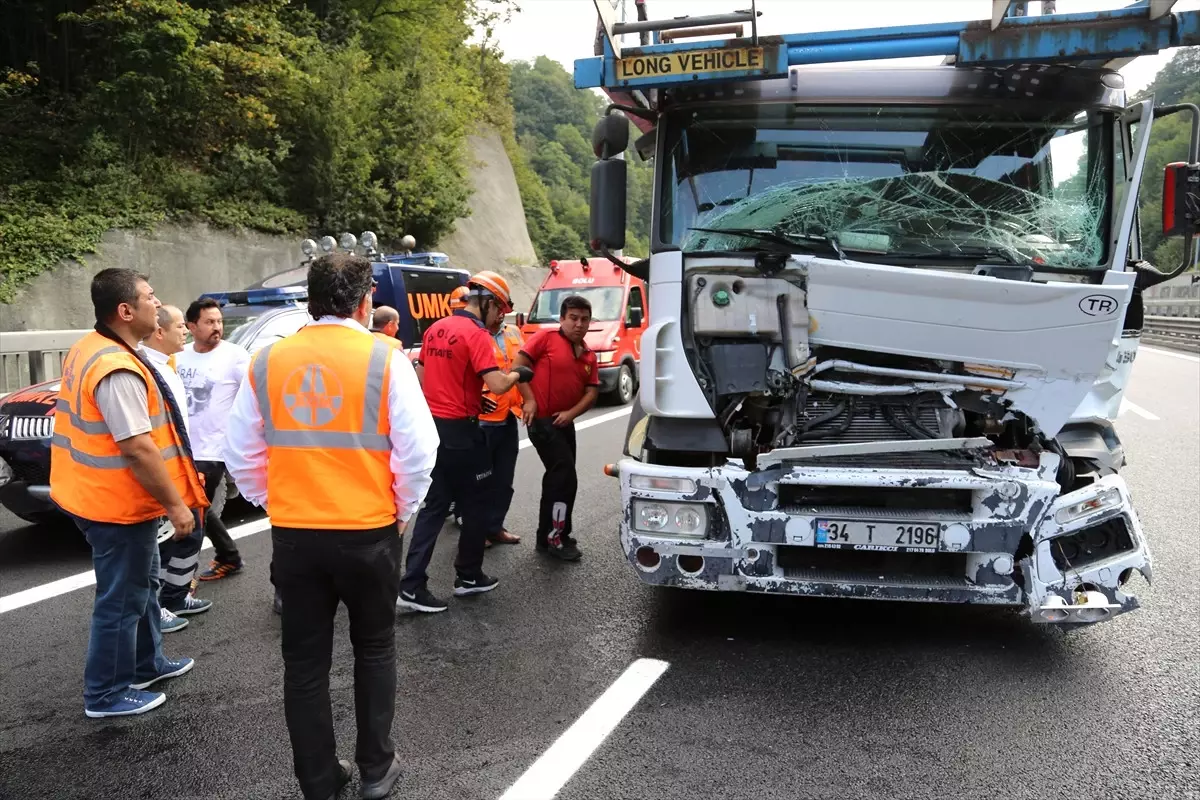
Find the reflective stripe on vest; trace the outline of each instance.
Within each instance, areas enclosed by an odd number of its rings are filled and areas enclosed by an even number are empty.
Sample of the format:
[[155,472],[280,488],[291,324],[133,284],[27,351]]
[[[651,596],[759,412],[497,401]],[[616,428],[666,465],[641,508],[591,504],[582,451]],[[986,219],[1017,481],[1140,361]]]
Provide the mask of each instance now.
[[[268,446],[300,448],[333,448],[360,449],[390,452],[392,446],[388,436],[373,432],[378,426],[385,370],[391,351],[387,345],[377,341],[372,344],[362,408],[363,430],[355,432],[311,430],[278,430],[272,416],[267,376],[268,360],[275,343],[264,348],[259,358],[255,359],[252,369],[254,376],[254,392],[264,423],[265,438]],[[301,388],[313,394],[324,389],[319,386],[320,376],[314,369],[302,377]]]
[[387,381],[393,348],[376,337],[369,338],[346,326],[321,325],[308,327],[257,352],[250,368],[251,389],[261,416],[267,448],[267,503],[273,524],[283,527],[344,530],[372,529],[395,523],[396,510],[390,461],[392,445],[389,435]]
[[169,410],[148,367],[127,350],[98,333],[89,333],[74,345],[64,361],[63,375],[55,407],[55,424],[51,442],[51,498],[66,511],[92,521],[125,524],[143,522],[166,514],[163,508],[138,481],[104,421],[94,393],[100,382],[115,371],[128,370],[140,376],[146,383],[147,409],[151,424],[149,435],[159,450],[173,484],[188,507],[198,510],[209,506],[191,460],[185,457],[181,440],[170,421]]

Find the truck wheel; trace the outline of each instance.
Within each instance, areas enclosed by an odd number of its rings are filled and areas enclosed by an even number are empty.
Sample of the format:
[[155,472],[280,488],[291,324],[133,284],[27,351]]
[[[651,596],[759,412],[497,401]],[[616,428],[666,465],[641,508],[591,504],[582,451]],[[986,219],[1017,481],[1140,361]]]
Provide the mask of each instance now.
[[626,405],[633,399],[635,386],[635,379],[633,373],[628,364],[623,364],[620,369],[617,379],[616,386],[610,396],[611,401],[619,405]]

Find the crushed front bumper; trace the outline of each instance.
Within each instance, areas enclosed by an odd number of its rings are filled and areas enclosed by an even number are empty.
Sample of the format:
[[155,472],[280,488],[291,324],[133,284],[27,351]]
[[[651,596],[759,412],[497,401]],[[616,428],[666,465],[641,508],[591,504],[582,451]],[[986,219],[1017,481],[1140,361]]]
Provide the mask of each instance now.
[[[970,469],[916,470],[851,467],[778,467],[751,473],[733,462],[717,468],[661,467],[625,458],[617,466],[624,508],[619,536],[627,558],[645,584],[719,591],[744,591],[824,597],[997,605],[1023,608],[1034,622],[1065,624],[1103,621],[1138,607],[1138,599],[1123,589],[1134,571],[1151,580],[1151,557],[1123,479],[1114,474],[1064,496],[1055,480],[1059,456],[1044,452],[1037,467],[997,466]],[[914,527],[937,537],[935,546],[916,548],[828,543],[829,520],[901,532]]]

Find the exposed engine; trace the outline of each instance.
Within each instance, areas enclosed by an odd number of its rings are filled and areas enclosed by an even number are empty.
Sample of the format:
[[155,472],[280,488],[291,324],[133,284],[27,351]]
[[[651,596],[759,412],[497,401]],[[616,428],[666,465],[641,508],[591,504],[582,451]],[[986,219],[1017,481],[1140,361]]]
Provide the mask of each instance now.
[[752,463],[758,454],[780,448],[904,440],[987,437],[998,450],[1035,451],[1041,447],[1032,422],[1008,408],[1001,395],[1015,385],[1011,371],[993,367],[812,345],[804,287],[781,277],[692,274],[689,278],[689,302],[697,369],[734,455]]

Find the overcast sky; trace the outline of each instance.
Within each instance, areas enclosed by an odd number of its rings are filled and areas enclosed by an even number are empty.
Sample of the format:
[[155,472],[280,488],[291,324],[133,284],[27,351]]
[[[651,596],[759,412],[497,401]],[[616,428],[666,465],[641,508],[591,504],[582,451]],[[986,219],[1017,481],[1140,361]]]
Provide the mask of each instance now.
[[[984,19],[990,18],[990,0],[831,0],[758,0],[760,34],[783,34],[870,27]],[[497,32],[504,60],[529,60],[543,54],[557,61],[572,73],[575,59],[592,56],[596,19],[593,0],[517,0],[522,11]],[[655,19],[724,13],[749,7],[749,0],[648,0],[649,17]],[[1172,51],[1164,51],[1154,56],[1142,56],[1122,70],[1131,94],[1143,87],[1170,58]],[[1131,4],[1132,0],[1058,0],[1057,13],[1115,9]],[[897,59],[889,63],[938,64],[942,57]],[[1200,0],[1181,0],[1173,10],[1200,10]],[[637,19],[633,0],[626,0],[628,19]],[[1029,2],[1030,13],[1040,13],[1040,1]],[[637,43],[636,35],[627,38],[631,47]]]

